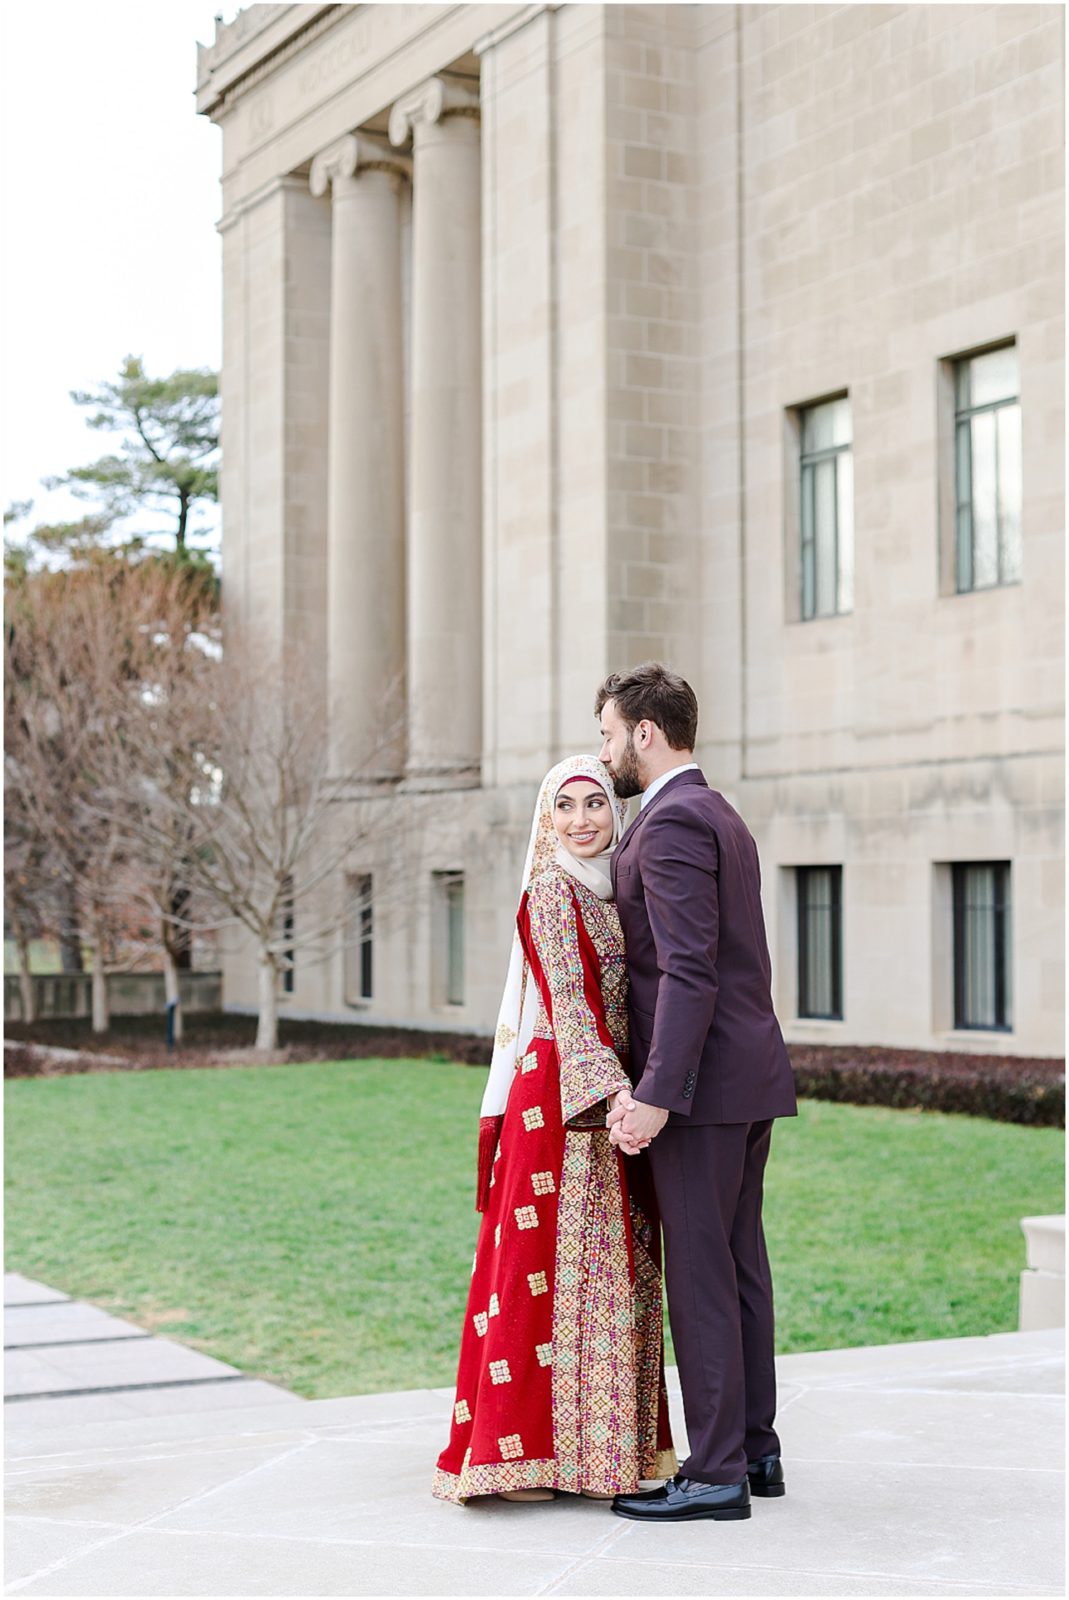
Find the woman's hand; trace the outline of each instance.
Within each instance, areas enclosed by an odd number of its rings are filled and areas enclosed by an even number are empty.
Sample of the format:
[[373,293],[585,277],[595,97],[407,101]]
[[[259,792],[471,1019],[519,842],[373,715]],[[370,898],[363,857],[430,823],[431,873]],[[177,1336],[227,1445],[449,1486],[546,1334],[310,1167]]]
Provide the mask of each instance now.
[[666,1110],[636,1101],[628,1090],[620,1090],[610,1102],[606,1122],[610,1135],[610,1142],[623,1150],[625,1154],[635,1155],[648,1146],[667,1121],[668,1114]]

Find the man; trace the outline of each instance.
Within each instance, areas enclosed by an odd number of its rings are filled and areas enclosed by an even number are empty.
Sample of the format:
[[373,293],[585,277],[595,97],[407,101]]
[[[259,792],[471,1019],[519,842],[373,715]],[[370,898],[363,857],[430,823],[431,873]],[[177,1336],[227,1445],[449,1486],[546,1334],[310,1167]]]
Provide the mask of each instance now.
[[735,809],[707,783],[693,759],[698,706],[691,686],[663,665],[653,663],[607,678],[595,700],[603,741],[600,754],[622,798],[641,794],[641,810],[613,854],[612,869],[616,901],[627,945],[633,1095],[619,1094],[608,1115],[612,1141],[631,1156],[647,1145],[664,1232],[666,1288],[691,1449],[678,1475],[658,1490],[615,1497],[614,1512],[638,1520],[744,1519],[750,1517],[750,1493],[773,1498],[786,1492],[776,1431],[772,1285],[761,1220],[763,1178],[773,1118],[797,1111],[792,1070],[772,1004],[770,963],[760,896],[757,846]]

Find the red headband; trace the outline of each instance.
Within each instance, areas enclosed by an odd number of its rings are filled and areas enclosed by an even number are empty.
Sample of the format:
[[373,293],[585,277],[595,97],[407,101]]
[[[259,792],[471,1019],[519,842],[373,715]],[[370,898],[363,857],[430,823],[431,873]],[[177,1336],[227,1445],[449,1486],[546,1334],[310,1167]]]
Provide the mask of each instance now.
[[557,793],[560,793],[563,788],[578,782],[584,782],[593,784],[600,788],[604,788],[595,777],[582,774],[578,774],[567,779],[559,787]]

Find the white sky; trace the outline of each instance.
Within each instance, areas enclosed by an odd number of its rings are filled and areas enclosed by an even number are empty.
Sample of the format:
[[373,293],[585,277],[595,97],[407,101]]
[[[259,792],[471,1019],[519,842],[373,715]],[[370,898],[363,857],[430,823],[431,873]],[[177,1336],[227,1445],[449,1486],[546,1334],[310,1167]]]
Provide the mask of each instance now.
[[98,0],[80,6],[69,1],[60,5],[9,4],[2,7],[4,240],[3,256],[3,504],[33,498],[35,520],[81,514],[88,507],[40,489],[40,477],[90,461],[117,442],[88,429],[68,393],[114,375],[127,352],[142,355],[150,372],[219,364],[221,282],[218,234],[221,133],[194,109],[195,43],[214,40],[213,0]]

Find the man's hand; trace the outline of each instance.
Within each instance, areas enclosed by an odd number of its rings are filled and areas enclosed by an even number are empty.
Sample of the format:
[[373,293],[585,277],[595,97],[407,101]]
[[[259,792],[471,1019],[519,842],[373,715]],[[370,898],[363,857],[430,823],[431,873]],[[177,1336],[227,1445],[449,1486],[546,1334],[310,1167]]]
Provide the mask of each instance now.
[[622,1149],[625,1154],[634,1155],[646,1147],[665,1125],[669,1114],[667,1110],[638,1102],[626,1091],[620,1091],[614,1098],[607,1119],[611,1143]]

